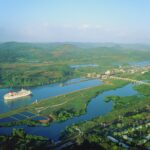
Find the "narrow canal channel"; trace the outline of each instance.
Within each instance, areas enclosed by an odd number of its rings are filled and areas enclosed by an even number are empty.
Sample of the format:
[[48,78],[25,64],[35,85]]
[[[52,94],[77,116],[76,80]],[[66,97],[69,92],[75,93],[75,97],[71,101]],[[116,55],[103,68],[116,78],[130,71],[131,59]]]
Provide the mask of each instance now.
[[[24,128],[26,132],[30,134],[44,136],[54,140],[54,141],[58,141],[61,134],[67,126],[71,125],[88,120],[90,120],[98,116],[104,115],[105,114],[111,111],[113,106],[113,103],[111,102],[106,103],[104,100],[106,96],[116,95],[121,96],[129,96],[137,94],[137,90],[136,92],[133,88],[134,85],[133,84],[129,84],[120,88],[114,89],[116,90],[111,90],[104,92],[100,94],[96,97],[92,99],[91,100],[88,105],[86,113],[80,116],[76,117],[74,117],[65,121],[61,122],[52,123],[50,126],[46,127],[40,126],[34,127],[22,126],[18,126],[14,128]],[[4,127],[0,128],[0,135],[9,134],[11,133],[13,127]]]
[[46,98],[51,97],[58,96],[64,94],[65,94],[79,90],[90,87],[95,86],[102,84],[102,83],[100,80],[96,79],[90,80],[86,80],[86,78],[78,78],[70,80],[69,80],[63,84],[65,85],[63,87],[61,83],[57,84],[49,85],[35,87],[29,88],[32,92],[32,96],[21,99],[15,100],[9,102],[4,100],[3,97],[6,93],[12,90],[16,91],[20,89],[12,89],[8,88],[4,89],[0,89],[0,113],[4,113],[9,111],[10,110],[15,109],[20,107],[29,105],[35,101],[37,100],[39,101]]

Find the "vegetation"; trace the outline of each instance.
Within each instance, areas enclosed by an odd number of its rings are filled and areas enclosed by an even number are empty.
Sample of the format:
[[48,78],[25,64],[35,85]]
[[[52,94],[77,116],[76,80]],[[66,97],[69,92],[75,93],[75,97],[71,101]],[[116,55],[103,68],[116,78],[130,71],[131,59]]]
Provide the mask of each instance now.
[[40,115],[47,116],[52,115],[55,121],[61,121],[65,120],[74,116],[78,116],[85,113],[88,102],[94,97],[100,93],[101,93],[108,90],[119,88],[128,83],[128,82],[125,81],[117,82],[117,80],[112,80],[108,81],[102,85],[85,89],[67,94],[48,99],[43,100],[39,102],[37,103],[39,104],[34,104],[11,111],[7,113],[1,114],[0,113],[0,117],[7,117],[14,114],[27,110],[36,114],[39,109],[40,111]]
[[22,129],[16,129],[14,128],[11,134],[12,135],[6,136],[0,136],[0,149],[5,150],[11,149],[14,150],[26,150],[26,149],[30,150],[34,150],[49,149],[49,146],[51,143],[48,139],[40,136],[37,136],[24,133],[26,132]]
[[[67,80],[67,79],[78,76],[85,76],[86,73],[91,72],[95,72],[100,73],[112,68],[118,67],[120,64],[128,66],[128,62],[147,60],[149,59],[150,53],[149,48],[143,49],[143,51],[138,50],[134,50],[133,46],[114,45],[102,47],[101,45],[95,46],[87,44],[82,45],[78,43],[67,44],[51,43],[44,44],[36,43],[38,44],[28,43],[16,43],[13,42],[9,43],[0,43],[0,87],[21,87],[42,85]],[[139,94],[132,96],[120,97],[122,96],[109,96],[105,98],[106,102],[113,101],[113,107],[112,111],[103,116],[100,116],[92,120],[80,123],[67,128],[63,133],[61,138],[64,139],[74,138],[75,144],[67,149],[115,149],[113,150],[124,149],[129,146],[132,149],[145,149],[150,147],[149,136],[150,130],[149,126],[150,100],[150,86],[144,85],[137,85],[133,88],[137,90]],[[48,98],[37,103],[32,104],[0,115],[1,118],[5,117],[25,111],[29,111],[35,113],[39,112],[40,115],[45,116],[51,115],[54,119],[54,121],[63,121],[68,119],[85,113],[88,102],[94,97],[103,92],[120,87],[127,84],[127,81],[109,80],[107,79],[103,85],[89,88],[63,95],[51,98]],[[0,149],[12,149],[38,149],[47,149],[52,143],[45,138],[27,134],[22,130],[18,130],[14,129],[11,135],[7,136],[0,136]],[[139,73],[141,72],[131,73],[126,72],[122,74],[117,74],[123,77],[141,80],[149,80],[150,71],[143,74]],[[30,119],[26,119],[21,121],[10,123],[1,123],[0,126],[11,126],[25,124],[31,126],[37,125],[37,122]],[[100,66],[96,67],[90,67],[74,69],[69,66],[75,64],[96,64]],[[78,128],[80,134],[76,132]]]
[[106,97],[105,98],[105,102],[108,102],[112,100],[113,101],[118,101],[120,98],[120,96],[108,96]]
[[143,85],[139,85],[134,87],[136,91],[137,90],[141,95],[148,97],[150,97],[150,86]]
[[[130,103],[127,108],[126,106],[119,107],[115,107],[112,112],[108,113],[107,115],[96,118],[90,121],[86,121],[86,122],[75,125],[69,128],[67,128],[62,137],[65,138],[76,135],[76,131],[72,129],[75,128],[79,128],[83,134],[76,139],[78,143],[82,144],[82,142],[87,141],[90,143],[95,143],[102,147],[106,149],[122,149],[124,148],[120,145],[119,147],[119,143],[123,143],[129,146],[134,149],[144,149],[147,147],[149,147],[150,143],[148,139],[146,138],[149,134],[148,135],[149,127],[148,123],[149,121],[148,116],[150,108],[150,99],[146,99],[140,100],[134,98],[134,96],[131,96],[130,99]],[[114,138],[119,141],[116,143],[108,139],[108,135]],[[129,99],[124,97],[120,99]]]
[[[123,143],[127,146],[130,146],[132,150],[137,149],[145,149],[150,146],[149,140],[145,137],[148,137],[150,131],[148,123],[149,121],[148,117],[150,112],[150,107],[149,103],[150,99],[148,98],[142,99],[144,98],[133,96],[129,96],[131,97],[121,97],[120,96],[119,101],[123,101],[123,104],[118,107],[118,103],[115,103],[114,110],[109,113],[103,116],[95,118],[95,119],[78,124],[71,127],[67,128],[62,137],[63,138],[71,137],[72,136],[76,135],[76,131],[72,129],[75,128],[79,128],[83,134],[81,135],[82,137],[82,141],[81,140],[81,136],[76,139],[79,144],[80,142],[82,148],[82,142],[86,141],[88,141],[88,143],[95,143],[101,147],[105,148],[106,149],[124,149],[124,147],[122,147],[121,143]],[[108,139],[108,135],[114,138],[119,142],[114,142]],[[117,101],[116,97],[114,100]],[[126,102],[125,104],[124,102],[125,100]]]
[[52,64],[32,64],[18,63],[13,63],[11,64],[1,64],[1,80],[0,82],[1,86],[12,87],[21,87],[39,85],[48,84],[60,81],[63,81],[71,77],[73,73],[73,70],[69,67],[62,64],[56,64],[55,66]]
[[[150,52],[146,49],[142,51],[130,50],[127,47],[112,45],[112,47],[108,46],[103,47],[100,45],[97,47],[91,44],[83,44],[85,45],[75,43],[71,44],[63,43],[62,44],[56,43],[50,43],[44,44],[36,43],[23,43],[10,42],[6,43],[1,43],[0,46],[0,87],[19,87],[34,86],[52,83],[66,80],[73,77],[80,76],[84,76],[88,72],[101,72],[110,68],[118,66],[121,64],[128,64],[128,62],[137,61],[141,61],[149,58]],[[75,64],[96,64],[100,66],[96,67],[89,67],[74,69],[69,66]]]
[[[113,103],[113,107],[112,111],[103,116],[98,117],[92,120],[76,124],[77,125],[73,125],[70,127],[66,128],[62,135],[62,139],[66,139],[70,137],[76,137],[75,141],[78,143],[73,146],[69,147],[66,148],[71,149],[78,147],[79,149],[82,148],[84,149],[85,143],[88,143],[89,147],[93,147],[94,149],[94,144],[98,148],[109,149],[113,150],[114,149],[116,150],[125,149],[129,147],[134,150],[139,149],[146,149],[150,146],[149,137],[150,130],[149,125],[150,101],[150,97],[149,92],[150,90],[148,85],[136,85],[135,84],[134,89],[138,91],[138,94],[133,96],[129,96],[123,97],[114,95],[105,97],[105,101],[107,102],[112,101]],[[78,128],[82,134],[76,136],[77,134],[76,129]],[[138,74],[137,77],[142,78],[146,75],[144,75]]]
[[94,142],[90,142],[87,140],[84,141],[84,142],[80,144],[81,145],[76,144],[73,146],[68,147],[63,149],[64,150],[107,150],[105,148],[98,144]]
[[24,125],[22,124],[29,126],[34,126],[39,125],[39,122],[37,121],[35,121],[31,119],[24,119],[26,120],[15,121],[6,123],[2,123],[1,121],[0,126],[1,127],[6,127],[15,126]]

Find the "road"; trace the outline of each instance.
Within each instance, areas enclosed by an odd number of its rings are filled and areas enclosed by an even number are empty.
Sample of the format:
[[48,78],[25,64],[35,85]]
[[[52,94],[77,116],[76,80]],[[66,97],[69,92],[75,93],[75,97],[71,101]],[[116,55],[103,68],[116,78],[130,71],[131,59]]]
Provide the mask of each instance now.
[[114,76],[110,76],[111,79],[116,79],[121,80],[128,81],[132,82],[146,85],[150,86],[150,83],[142,81],[132,79],[119,77]]

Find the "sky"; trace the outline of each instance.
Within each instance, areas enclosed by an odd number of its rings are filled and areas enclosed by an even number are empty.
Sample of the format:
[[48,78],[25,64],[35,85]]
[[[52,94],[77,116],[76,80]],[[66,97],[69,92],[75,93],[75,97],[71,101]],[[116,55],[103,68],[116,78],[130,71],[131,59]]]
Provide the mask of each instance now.
[[27,42],[98,42],[133,43],[150,43],[150,0],[0,0],[0,42],[12,41]]

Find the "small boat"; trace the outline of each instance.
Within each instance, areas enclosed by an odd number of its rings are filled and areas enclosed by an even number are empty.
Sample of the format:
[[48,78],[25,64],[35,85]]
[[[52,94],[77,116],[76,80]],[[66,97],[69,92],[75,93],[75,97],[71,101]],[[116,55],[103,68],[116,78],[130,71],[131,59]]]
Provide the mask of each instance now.
[[28,96],[32,94],[33,93],[29,90],[21,89],[20,91],[16,92],[11,91],[8,93],[4,95],[4,99],[6,100],[10,100],[19,98]]

